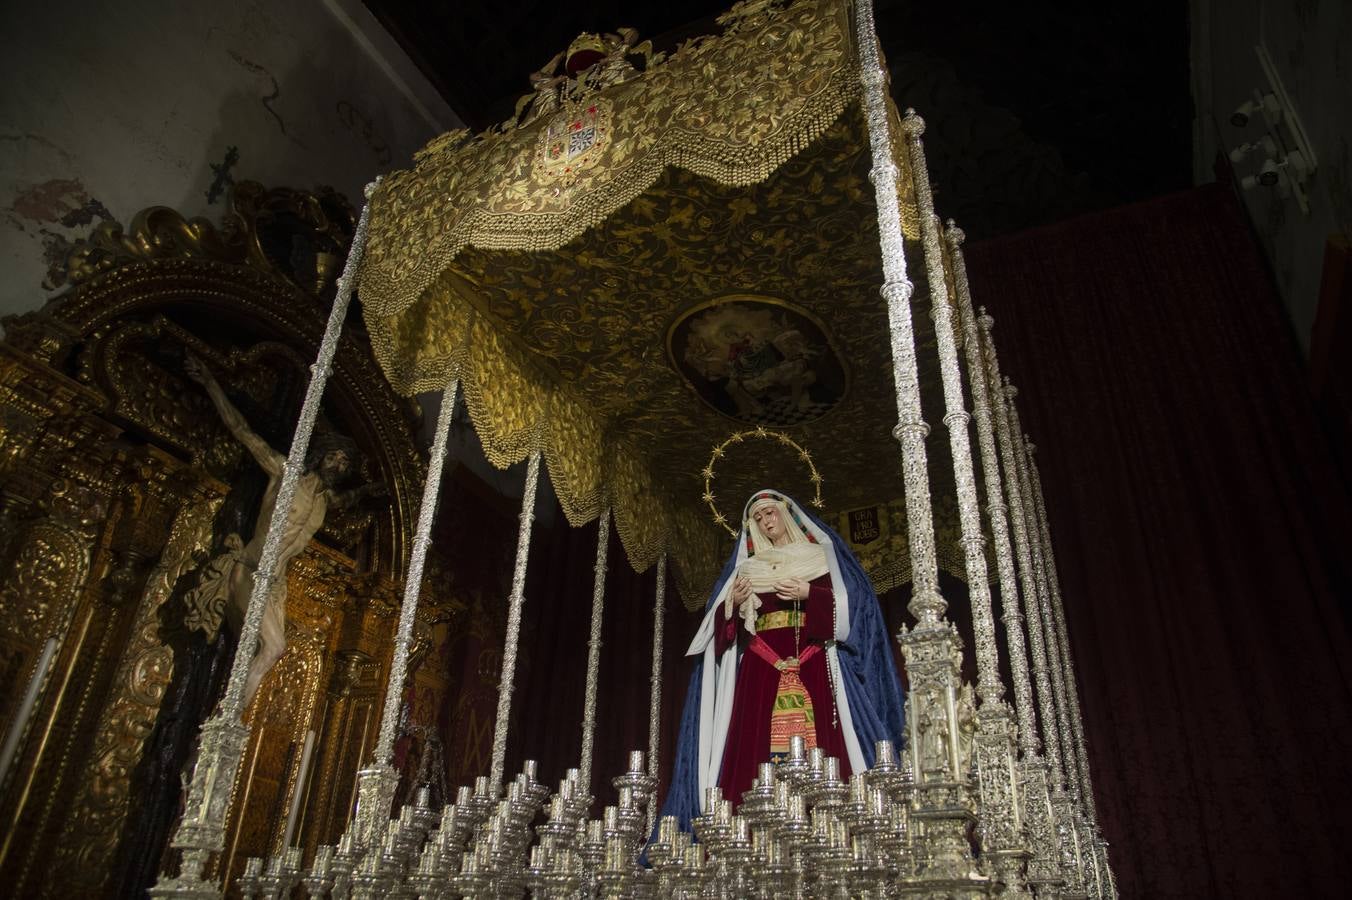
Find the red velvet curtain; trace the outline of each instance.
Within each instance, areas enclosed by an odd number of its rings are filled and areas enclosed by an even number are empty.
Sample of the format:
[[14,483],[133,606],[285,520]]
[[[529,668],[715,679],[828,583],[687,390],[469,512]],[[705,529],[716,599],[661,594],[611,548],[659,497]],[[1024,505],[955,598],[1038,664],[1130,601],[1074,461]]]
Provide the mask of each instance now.
[[997,319],[995,334],[1004,370],[1018,383],[1024,428],[1037,446],[1083,704],[1100,820],[1124,897],[1345,897],[1352,730],[1347,612],[1352,530],[1347,491],[1337,477],[1315,418],[1298,352],[1237,200],[1228,185],[1219,184],[967,248],[972,291]]
[[[513,778],[526,757],[537,760],[540,780],[555,789],[567,768],[578,766],[598,527],[595,522],[571,529],[556,504],[552,527],[536,530],[529,562],[519,665],[507,759],[506,777]],[[597,802],[591,815],[599,817],[602,806],[618,802],[609,780],[627,770],[629,750],[648,750],[654,595],[656,590],[656,566],[641,574],[633,572],[612,523],[608,553],[608,566],[598,683],[592,790]],[[668,780],[679,718],[691,667],[683,654],[698,620],[686,610],[670,577],[666,593],[659,763],[663,787]]]

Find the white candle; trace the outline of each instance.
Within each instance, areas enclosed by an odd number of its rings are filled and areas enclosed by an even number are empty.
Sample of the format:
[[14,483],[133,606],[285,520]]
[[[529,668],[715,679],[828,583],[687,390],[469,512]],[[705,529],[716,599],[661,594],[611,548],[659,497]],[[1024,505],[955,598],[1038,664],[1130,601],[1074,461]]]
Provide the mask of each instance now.
[[56,637],[49,637],[44,645],[34,672],[29,681],[19,709],[13,719],[0,752],[0,785],[4,784],[7,778],[21,739],[27,727],[43,685],[46,680],[58,643]]
[[303,743],[299,769],[284,833],[283,847],[291,847],[295,829],[298,819],[302,800],[305,794],[305,789],[316,735],[314,730],[308,730]]

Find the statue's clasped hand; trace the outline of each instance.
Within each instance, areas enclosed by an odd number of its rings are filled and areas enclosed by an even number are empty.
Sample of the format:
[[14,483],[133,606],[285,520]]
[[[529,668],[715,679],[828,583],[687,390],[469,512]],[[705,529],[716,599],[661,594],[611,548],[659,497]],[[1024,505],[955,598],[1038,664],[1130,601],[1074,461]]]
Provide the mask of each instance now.
[[737,576],[724,602],[724,619],[730,619],[734,608],[738,609],[738,615],[743,621],[744,626],[750,634],[755,634],[756,611],[761,607],[762,603],[752,590],[750,581],[745,577]]
[[754,604],[753,609],[760,606],[760,602],[752,593],[750,581],[746,578],[741,576],[735,576],[731,589],[725,599],[724,604],[724,619],[731,619],[734,608],[738,609],[744,619],[746,616],[747,603]]

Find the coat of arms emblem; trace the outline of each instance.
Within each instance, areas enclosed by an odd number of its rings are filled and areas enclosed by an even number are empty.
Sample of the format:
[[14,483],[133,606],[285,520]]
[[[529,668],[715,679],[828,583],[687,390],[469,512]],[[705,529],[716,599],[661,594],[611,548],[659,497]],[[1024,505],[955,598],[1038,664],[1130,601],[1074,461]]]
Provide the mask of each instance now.
[[594,98],[584,104],[569,105],[554,114],[547,122],[540,135],[536,159],[537,172],[551,176],[569,176],[589,166],[596,160],[607,143],[610,129],[610,112],[608,103],[600,98]]

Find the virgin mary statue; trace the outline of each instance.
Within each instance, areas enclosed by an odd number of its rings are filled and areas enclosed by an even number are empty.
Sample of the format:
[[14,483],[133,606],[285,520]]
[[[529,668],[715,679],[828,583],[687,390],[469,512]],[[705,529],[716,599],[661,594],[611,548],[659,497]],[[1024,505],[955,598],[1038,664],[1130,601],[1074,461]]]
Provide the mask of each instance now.
[[886,739],[901,745],[904,700],[876,594],[858,561],[834,531],[787,496],[769,489],[754,493],[745,506],[738,540],[707,603],[706,614],[686,653],[696,659],[685,702],[670,789],[661,814],[677,816],[685,829],[700,812],[709,787],[717,785],[734,804],[750,788],[760,763],[783,759],[794,736],[840,760],[841,776],[872,766],[876,741]]

